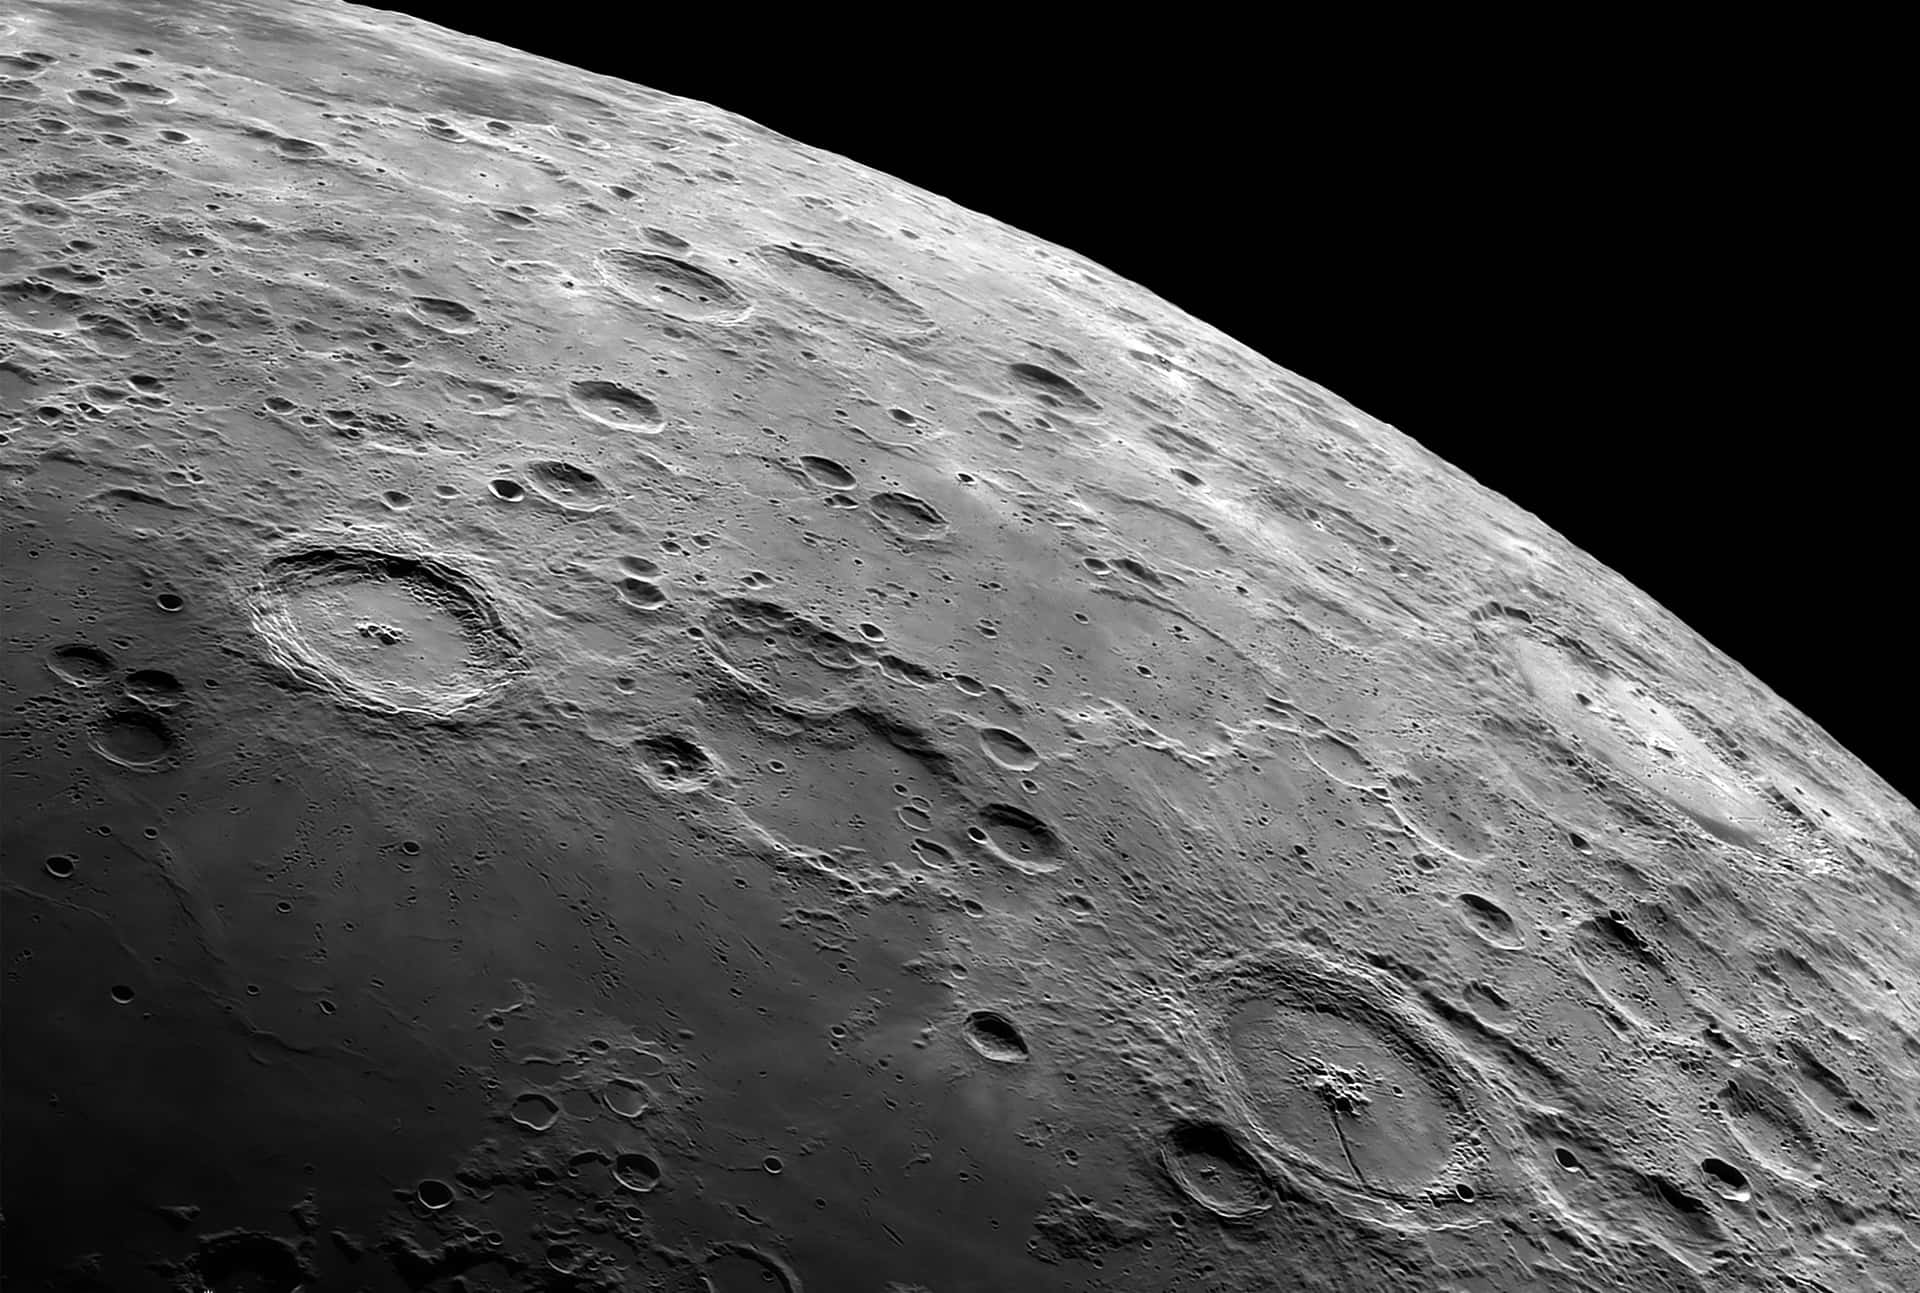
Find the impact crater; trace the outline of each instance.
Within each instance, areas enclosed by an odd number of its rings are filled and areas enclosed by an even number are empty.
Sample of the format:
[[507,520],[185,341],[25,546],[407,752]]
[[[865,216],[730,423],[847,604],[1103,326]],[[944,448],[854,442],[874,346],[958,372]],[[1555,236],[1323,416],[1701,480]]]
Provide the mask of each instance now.
[[437,559],[355,547],[320,547],[282,555],[270,561],[252,595],[253,622],[272,660],[299,681],[354,707],[393,714],[458,715],[486,703],[523,668],[523,649],[482,587],[458,569]]
[[1218,985],[1222,1038],[1253,1118],[1290,1162],[1325,1180],[1376,1197],[1404,1200],[1421,1198],[1461,1169],[1483,1119],[1465,1067],[1440,1038],[1395,1003],[1393,991],[1363,971],[1345,969],[1310,953],[1277,948],[1233,966]]
[[672,317],[690,321],[724,323],[737,322],[748,314],[752,305],[729,281],[688,261],[658,253],[618,248],[603,251],[596,260],[596,269],[604,282],[627,300]]

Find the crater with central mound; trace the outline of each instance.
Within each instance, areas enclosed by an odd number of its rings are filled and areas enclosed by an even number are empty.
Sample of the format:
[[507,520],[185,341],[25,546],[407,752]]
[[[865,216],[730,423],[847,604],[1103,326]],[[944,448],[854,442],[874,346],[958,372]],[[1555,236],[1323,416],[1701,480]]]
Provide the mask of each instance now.
[[503,688],[522,668],[523,650],[484,590],[462,571],[438,559],[356,547],[326,546],[287,553],[270,560],[251,595],[253,623],[271,659],[298,680],[346,704],[375,711],[450,716],[474,709]]
[[1211,981],[1218,1035],[1253,1124],[1266,1133],[1281,1156],[1319,1178],[1371,1195],[1401,1200],[1423,1197],[1462,1171],[1481,1114],[1464,1067],[1435,1032],[1397,1004],[1397,994],[1376,976],[1304,950],[1270,949],[1256,957],[1236,962]]

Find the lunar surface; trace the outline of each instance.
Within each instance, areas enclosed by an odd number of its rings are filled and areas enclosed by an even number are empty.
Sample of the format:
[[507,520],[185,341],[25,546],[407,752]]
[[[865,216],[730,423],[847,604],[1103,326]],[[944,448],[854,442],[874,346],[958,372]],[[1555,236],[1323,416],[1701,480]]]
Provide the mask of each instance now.
[[9,1289],[997,1293],[1321,1290],[1911,1290],[1920,1287],[1920,814],[1768,687],[1546,524],[1356,407],[1084,257],[729,113],[380,12],[317,0],[12,0],[0,14],[0,469],[5,491],[4,1252]]

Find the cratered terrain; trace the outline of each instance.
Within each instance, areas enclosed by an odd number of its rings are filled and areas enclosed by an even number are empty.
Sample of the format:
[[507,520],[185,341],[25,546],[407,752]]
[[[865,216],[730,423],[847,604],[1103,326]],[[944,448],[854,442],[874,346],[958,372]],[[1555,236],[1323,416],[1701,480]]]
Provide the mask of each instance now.
[[329,2],[22,2],[0,13],[0,470],[5,480],[5,1257],[8,1288],[1016,1293],[1058,1290],[1909,1290],[1918,1287],[1920,830],[1914,806],[1757,679],[1550,527],[1357,407],[1081,256],[730,113],[393,16]]

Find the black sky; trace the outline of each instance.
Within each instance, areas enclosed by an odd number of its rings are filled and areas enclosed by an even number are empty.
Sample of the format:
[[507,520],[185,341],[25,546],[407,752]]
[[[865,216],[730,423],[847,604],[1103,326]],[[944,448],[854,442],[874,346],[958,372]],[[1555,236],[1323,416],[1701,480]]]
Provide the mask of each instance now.
[[714,12],[709,30],[605,26],[609,5],[553,0],[534,8],[388,3],[446,26],[730,110],[1075,250],[1140,284],[1407,433],[1610,565],[1804,712],[1907,795],[1915,794],[1904,730],[1920,712],[1906,674],[1917,651],[1900,626],[1913,612],[1908,415],[1870,393],[1897,359],[1887,187],[1898,170],[1870,142],[1882,130],[1844,48],[1822,33],[1529,32],[1413,31],[1363,16],[1338,43],[1288,27],[1182,29],[1169,14],[1138,28],[1047,27],[964,9],[897,9],[889,30],[846,18],[768,20],[735,8]]

